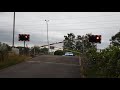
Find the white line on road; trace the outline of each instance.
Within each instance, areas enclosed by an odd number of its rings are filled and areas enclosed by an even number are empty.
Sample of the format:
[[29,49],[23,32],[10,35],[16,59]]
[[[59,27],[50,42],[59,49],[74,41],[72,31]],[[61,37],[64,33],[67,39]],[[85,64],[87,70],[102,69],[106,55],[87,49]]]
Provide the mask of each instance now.
[[81,65],[71,64],[59,63],[50,62],[46,62],[36,61],[26,61],[30,63],[36,63],[34,62],[40,63],[44,63],[57,64],[64,65],[75,66],[79,66]]

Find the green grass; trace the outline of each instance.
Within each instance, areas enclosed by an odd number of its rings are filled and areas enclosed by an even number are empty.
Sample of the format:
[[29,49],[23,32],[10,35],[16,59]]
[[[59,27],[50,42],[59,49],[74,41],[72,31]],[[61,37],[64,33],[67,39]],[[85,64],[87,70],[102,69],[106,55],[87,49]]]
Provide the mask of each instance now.
[[28,59],[28,57],[27,56],[23,56],[13,55],[14,56],[9,56],[7,60],[5,60],[2,62],[0,62],[0,69],[1,69],[14,65],[22,62]]

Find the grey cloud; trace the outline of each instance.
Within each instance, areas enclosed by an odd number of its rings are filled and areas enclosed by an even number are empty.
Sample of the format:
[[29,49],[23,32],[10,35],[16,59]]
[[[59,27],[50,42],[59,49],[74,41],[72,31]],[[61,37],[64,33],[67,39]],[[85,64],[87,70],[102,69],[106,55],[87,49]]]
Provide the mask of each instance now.
[[4,30],[0,30],[0,42],[6,42],[10,43],[12,40],[12,32],[10,31]]
[[[73,33],[76,35],[83,35],[89,33],[97,34],[101,34],[103,36],[102,41],[103,42],[99,45],[97,46],[100,48],[107,47],[109,44],[109,39],[110,39],[112,35],[116,34],[119,30],[120,22],[120,13],[116,13],[109,12],[111,13],[99,12],[93,12],[95,13],[89,12],[66,12],[33,12],[16,12],[16,19],[15,38],[15,45],[23,45],[23,42],[19,42],[18,39],[18,34],[21,33],[26,33],[30,34],[30,42],[25,42],[28,44],[32,46],[33,45],[42,45],[47,44],[46,30],[47,30],[45,19],[49,19],[50,20],[49,25],[49,39],[50,43],[51,43],[63,40],[64,39],[64,35],[67,35],[67,33]],[[2,12],[4,13],[0,13],[0,41],[3,42],[9,43],[11,46],[12,42],[12,38],[13,20],[13,12]],[[99,29],[85,29],[87,28],[97,28]],[[103,23],[104,21],[110,23],[112,24]],[[110,27],[108,28],[100,28],[101,27]],[[62,45],[62,44],[60,45],[55,45],[61,47]],[[90,22],[88,23],[82,23],[84,22]],[[97,22],[95,23],[89,23],[91,22]],[[101,21],[103,22],[98,22]],[[75,24],[72,24],[73,23]]]

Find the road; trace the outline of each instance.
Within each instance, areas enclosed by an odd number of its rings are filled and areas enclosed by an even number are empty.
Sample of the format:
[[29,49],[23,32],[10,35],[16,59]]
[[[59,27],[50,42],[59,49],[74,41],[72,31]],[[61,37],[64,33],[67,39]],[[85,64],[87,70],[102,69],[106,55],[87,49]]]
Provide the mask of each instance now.
[[21,63],[13,66],[11,66],[7,68],[0,70],[0,78],[81,78],[80,73],[80,69],[78,57],[72,56],[61,56],[45,55],[41,55],[43,56],[38,56],[36,57]]

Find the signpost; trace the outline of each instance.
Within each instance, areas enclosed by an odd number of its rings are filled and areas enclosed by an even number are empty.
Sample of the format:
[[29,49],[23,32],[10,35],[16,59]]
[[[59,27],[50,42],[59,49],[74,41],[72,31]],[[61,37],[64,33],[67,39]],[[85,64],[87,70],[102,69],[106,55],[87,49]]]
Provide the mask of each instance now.
[[100,43],[101,43],[101,37],[103,36],[99,35],[93,35],[89,36],[89,42],[93,43],[92,44],[96,43],[96,47],[97,49],[97,44]]
[[19,34],[19,41],[24,41],[24,55],[25,53],[25,41],[30,41],[30,35],[28,34]]

